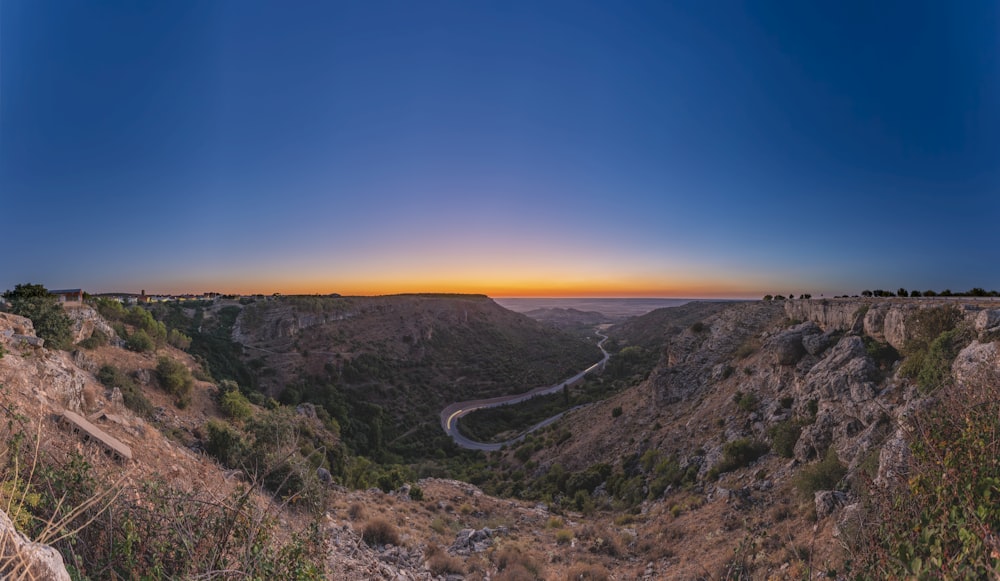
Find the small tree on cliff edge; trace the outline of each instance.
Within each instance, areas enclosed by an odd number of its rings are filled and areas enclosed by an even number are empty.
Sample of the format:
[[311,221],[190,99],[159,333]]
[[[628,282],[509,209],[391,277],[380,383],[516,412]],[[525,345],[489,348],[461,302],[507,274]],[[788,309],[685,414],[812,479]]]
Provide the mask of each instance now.
[[42,285],[32,284],[17,284],[14,289],[5,292],[3,296],[10,304],[11,313],[29,318],[32,322],[37,336],[45,340],[47,347],[59,349],[67,349],[72,346],[71,321],[59,304],[57,299]]

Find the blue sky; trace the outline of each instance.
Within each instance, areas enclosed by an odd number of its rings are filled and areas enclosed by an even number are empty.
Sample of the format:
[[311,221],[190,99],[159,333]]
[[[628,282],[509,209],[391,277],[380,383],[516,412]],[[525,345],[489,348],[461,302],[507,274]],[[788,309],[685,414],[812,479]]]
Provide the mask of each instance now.
[[419,291],[481,292],[493,295],[758,296],[766,292],[854,293],[866,288],[1000,288],[1000,245],[994,240],[1000,213],[1000,8],[991,3],[849,2],[824,3],[660,2],[62,2],[6,0],[0,5],[0,210],[8,244],[0,258],[0,289],[22,282],[105,291],[336,292],[366,294]]

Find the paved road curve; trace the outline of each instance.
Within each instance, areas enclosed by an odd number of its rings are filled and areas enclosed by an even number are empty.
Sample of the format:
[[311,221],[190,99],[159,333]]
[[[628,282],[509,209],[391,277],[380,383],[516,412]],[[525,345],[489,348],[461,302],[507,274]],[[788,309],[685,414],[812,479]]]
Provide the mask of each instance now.
[[479,409],[490,408],[519,403],[538,396],[555,393],[561,390],[565,384],[572,384],[578,381],[588,374],[603,368],[610,355],[603,349],[603,343],[607,340],[607,336],[597,331],[596,333],[601,339],[598,345],[602,352],[603,356],[601,360],[575,375],[554,385],[535,388],[525,393],[507,396],[453,403],[442,410],[440,416],[442,427],[455,442],[461,447],[474,450],[493,451],[523,439],[525,435],[550,424],[560,418],[566,413],[585,406],[582,405],[572,408],[549,418],[533,426],[515,438],[499,443],[490,443],[478,442],[467,438],[460,433],[457,427],[457,422],[459,418]]

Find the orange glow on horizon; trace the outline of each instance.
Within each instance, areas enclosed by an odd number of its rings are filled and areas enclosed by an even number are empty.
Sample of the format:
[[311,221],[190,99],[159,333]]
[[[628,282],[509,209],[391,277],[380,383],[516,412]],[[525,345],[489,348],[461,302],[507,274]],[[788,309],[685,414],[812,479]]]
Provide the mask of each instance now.
[[[149,294],[216,292],[227,294],[245,294],[324,295],[334,293],[347,296],[370,296],[421,293],[480,294],[495,298],[757,298],[769,291],[754,289],[755,284],[738,281],[710,280],[701,279],[677,281],[672,284],[650,280],[572,280],[562,281],[534,280],[462,280],[457,278],[449,280],[362,280],[341,281],[324,278],[285,280],[252,280],[248,278],[241,280],[230,280],[223,284],[191,280],[179,283],[175,281],[162,285],[151,282],[145,286]],[[128,289],[106,289],[110,292]]]

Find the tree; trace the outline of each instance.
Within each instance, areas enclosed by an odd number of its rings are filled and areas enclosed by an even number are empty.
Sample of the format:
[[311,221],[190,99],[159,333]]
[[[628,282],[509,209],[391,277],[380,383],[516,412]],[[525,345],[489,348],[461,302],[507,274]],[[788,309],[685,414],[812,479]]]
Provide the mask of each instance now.
[[900,287],[897,291],[896,295],[899,297],[906,297],[909,295],[908,291],[904,287]]
[[910,297],[914,297],[914,298],[923,296],[922,295],[922,293],[920,291],[916,290],[912,290],[910,293]]
[[72,345],[72,323],[55,296],[51,295],[44,285],[28,284],[17,284],[13,290],[5,292],[3,296],[11,305],[10,309],[13,314],[26,317],[31,320],[37,336],[45,340],[46,346],[57,349],[69,349]]
[[873,292],[870,290],[866,290],[868,289],[864,290],[863,290],[861,294],[864,297],[871,297],[873,296]]
[[774,297],[772,295],[768,294],[763,297],[764,302],[765,301],[772,301]]

